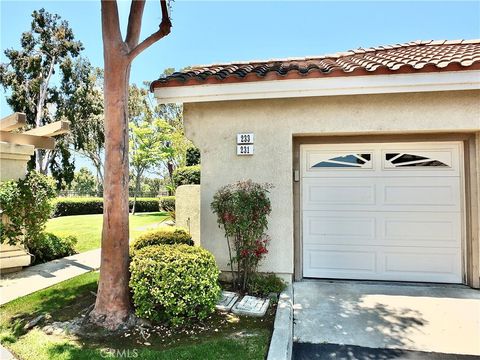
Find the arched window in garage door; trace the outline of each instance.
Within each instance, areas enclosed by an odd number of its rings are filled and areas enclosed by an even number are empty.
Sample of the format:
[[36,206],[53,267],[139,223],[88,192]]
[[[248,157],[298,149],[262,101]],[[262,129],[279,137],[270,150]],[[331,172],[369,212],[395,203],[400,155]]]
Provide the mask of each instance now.
[[372,157],[372,153],[351,153],[349,154],[335,155],[325,160],[319,162],[313,165],[312,168],[371,168]]
[[447,155],[451,153],[445,154],[440,153],[436,154],[420,154],[400,152],[387,152],[385,155],[385,168],[413,167],[450,167]]

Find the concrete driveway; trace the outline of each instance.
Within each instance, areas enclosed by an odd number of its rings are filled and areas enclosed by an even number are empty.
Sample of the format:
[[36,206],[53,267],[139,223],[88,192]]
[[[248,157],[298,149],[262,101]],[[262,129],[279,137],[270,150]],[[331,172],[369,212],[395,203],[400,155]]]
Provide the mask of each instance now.
[[[432,358],[417,355],[424,353],[438,353],[442,358],[477,358],[480,354],[480,292],[461,285],[434,285],[391,284],[371,282],[329,281],[307,281],[294,283],[294,343],[294,358],[340,358],[357,359],[356,353],[364,354],[367,359],[376,358]],[[394,356],[398,351],[385,351],[377,357],[379,349],[390,349],[405,350],[402,354],[407,356]],[[318,352],[321,348],[332,352],[330,357],[324,357]],[[313,351],[305,357],[297,355],[309,348]],[[445,354],[461,354],[470,356],[449,356]],[[371,348],[370,355],[363,351],[357,351]],[[317,346],[299,343],[323,344]],[[327,347],[338,346],[336,351]],[[341,345],[351,345],[350,350]],[[337,356],[344,351],[345,357]]]

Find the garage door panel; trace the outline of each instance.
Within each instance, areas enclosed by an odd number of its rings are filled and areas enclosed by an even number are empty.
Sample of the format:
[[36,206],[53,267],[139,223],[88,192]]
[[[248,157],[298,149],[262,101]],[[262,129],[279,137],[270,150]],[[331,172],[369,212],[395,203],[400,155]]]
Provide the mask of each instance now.
[[457,212],[442,213],[432,212],[373,212],[351,211],[303,211],[303,234],[304,244],[341,245],[363,245],[417,247],[442,247],[459,248],[458,234],[460,233],[461,221],[461,213]]
[[461,143],[444,143],[357,144],[339,145],[310,145],[302,148],[302,209],[303,271],[305,277],[315,277],[384,280],[446,282],[461,283],[462,279],[461,240],[462,236],[461,157]]
[[376,144],[345,144],[313,145],[302,145],[303,156],[302,167],[302,177],[306,178],[313,177],[329,178],[334,177],[343,177],[347,172],[349,177],[388,177],[435,176],[439,175],[443,177],[458,176],[461,168],[460,154],[461,148],[458,143],[445,142],[441,143],[435,143],[432,148],[432,143],[417,143],[412,147],[412,143]]
[[306,262],[303,277],[337,278],[356,279],[410,281],[445,282],[460,283],[462,280],[460,274],[460,253],[458,249],[441,249],[429,248],[417,249],[413,252],[407,248],[398,247],[344,246],[319,245],[307,247],[304,258]]
[[303,207],[304,211],[315,210],[332,210],[391,211],[428,211],[449,212],[461,210],[459,177],[439,178],[432,177],[418,178],[366,178],[362,179],[343,177],[338,179],[309,178],[303,180]]
[[320,248],[316,247],[309,250],[306,258],[308,270],[305,271],[304,276],[309,277],[329,277],[333,278],[338,277],[339,273],[352,275],[361,274],[370,276],[376,273],[376,253],[362,248],[339,249],[324,247]]
[[304,224],[303,233],[307,236],[304,236],[304,244],[347,244],[356,245],[368,243],[375,243],[377,227],[375,216],[360,216],[356,213],[345,214],[340,212],[309,212],[304,214]]
[[423,251],[416,250],[414,253],[407,250],[399,249],[391,249],[384,252],[385,264],[385,272],[396,273],[417,273],[454,274],[457,270],[457,262],[456,260],[458,253],[455,249],[445,249],[443,251],[436,249],[422,249]]
[[429,178],[388,179],[382,185],[383,195],[380,199],[379,205],[394,206],[424,207],[433,206],[431,207],[453,210],[459,210],[459,183],[458,178],[444,178],[440,179],[427,177]]
[[460,233],[461,219],[461,212],[442,213],[428,212],[426,213],[393,213],[383,214],[383,227],[384,231],[382,239],[385,239],[385,244],[390,244],[409,246],[432,246],[432,244],[438,247],[454,247],[459,248],[458,234]]
[[335,205],[346,206],[352,205],[356,206],[361,205],[367,205],[371,206],[375,205],[375,184],[372,184],[367,181],[352,182],[350,179],[343,179],[340,181],[324,181],[320,182],[313,180],[305,183],[305,195],[304,202],[307,210],[309,206]]

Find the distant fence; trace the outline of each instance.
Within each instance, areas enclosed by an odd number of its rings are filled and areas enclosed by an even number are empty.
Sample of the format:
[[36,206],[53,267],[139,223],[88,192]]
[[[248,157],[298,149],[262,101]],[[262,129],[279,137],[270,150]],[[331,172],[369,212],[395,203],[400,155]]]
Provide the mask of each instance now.
[[[71,190],[61,190],[58,194],[59,197],[103,197],[103,192],[101,192],[83,193]],[[167,196],[169,195],[167,191],[163,191],[158,193],[154,192],[141,192],[137,193],[137,197],[148,198],[154,198],[163,196]],[[128,196],[132,197],[135,195],[131,192]]]

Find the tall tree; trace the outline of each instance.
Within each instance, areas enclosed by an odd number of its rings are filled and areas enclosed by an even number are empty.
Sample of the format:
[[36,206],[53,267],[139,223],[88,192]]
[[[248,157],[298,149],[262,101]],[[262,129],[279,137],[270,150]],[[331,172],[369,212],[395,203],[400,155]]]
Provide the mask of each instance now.
[[[170,194],[173,192],[175,187],[173,183],[173,173],[176,168],[186,165],[186,155],[187,149],[193,146],[192,142],[187,138],[185,136],[183,117],[183,106],[180,104],[158,104],[151,92],[147,92],[147,96],[150,106],[150,112],[155,116],[168,122],[173,128],[170,145],[172,149],[170,156],[162,161],[162,166],[159,172],[162,176],[168,177],[168,181],[171,185],[167,185]],[[175,72],[175,68],[167,68],[161,73],[160,77],[165,77]],[[143,85],[150,86],[150,82],[145,81]]]
[[[147,92],[147,96],[151,107],[158,117],[164,119],[170,124],[174,126],[179,122],[183,123],[183,108],[182,104],[169,103],[167,104],[158,104],[153,93],[148,91]],[[159,77],[166,77],[173,74],[176,71],[175,68],[165,68]],[[144,81],[144,85],[149,89],[151,82],[147,81]],[[180,72],[186,70],[190,67],[181,68]]]
[[163,159],[170,158],[173,151],[173,147],[169,146],[173,128],[165,121],[158,119],[151,121],[144,120],[137,124],[134,122],[130,122],[130,140],[129,144],[130,154],[130,164],[135,183],[134,192],[134,199],[133,203],[132,214],[135,214],[135,207],[137,196],[140,190],[141,182],[145,172],[159,165]]
[[[139,87],[134,84],[130,86],[128,103],[129,109],[129,121],[134,124],[138,125],[145,121],[151,123],[155,119],[163,119],[170,127],[168,131],[168,137],[165,137],[167,151],[163,151],[164,156],[161,157],[161,162],[155,165],[162,165],[155,170],[163,176],[167,176],[173,190],[173,171],[178,167],[185,165],[186,155],[187,149],[192,146],[191,141],[186,138],[184,133],[183,114],[183,109],[181,105],[177,104],[157,104],[148,89]],[[162,73],[162,77],[174,73],[174,69],[167,69]],[[148,82],[143,83],[148,86]]]
[[[7,49],[5,53],[8,62],[0,65],[0,84],[10,92],[7,101],[14,111],[26,113],[29,128],[39,127],[62,118],[58,111],[64,106],[65,101],[76,88],[54,86],[52,79],[55,73],[62,83],[71,83],[70,78],[75,66],[74,58],[78,57],[83,49],[83,44],[75,39],[74,34],[67,21],[61,19],[59,15],[50,13],[42,9],[32,13],[31,29],[21,34],[21,50]],[[67,142],[60,139],[55,150],[47,151],[39,149],[35,150],[35,169],[45,174],[49,167],[54,175],[61,180],[64,171],[71,173],[66,176],[67,183],[74,176]]]
[[74,179],[70,187],[74,191],[75,191],[77,195],[86,195],[91,196],[95,194],[97,185],[95,177],[89,169],[85,167],[81,167],[79,171],[75,173]]
[[95,306],[89,317],[95,323],[110,329],[117,329],[131,313],[128,284],[129,278],[128,267],[129,263],[128,182],[129,171],[128,160],[128,88],[131,64],[134,58],[151,45],[170,33],[171,23],[166,0],[160,0],[162,18],[159,29],[139,43],[143,13],[145,5],[145,0],[132,1],[125,40],[121,35],[117,1],[102,0],[101,5],[104,64],[104,98],[105,120],[105,168],[104,191],[104,211],[102,237],[101,262],[99,284]]
[[78,86],[70,98],[71,106],[64,107],[65,111],[70,112],[66,118],[71,118],[76,116],[81,119],[73,123],[71,134],[71,142],[76,151],[90,160],[96,169],[97,194],[101,194],[103,190],[103,153],[105,137],[104,132],[103,91],[103,72],[101,69],[92,67],[87,64],[76,67],[77,71],[74,78],[82,81],[83,86]]

